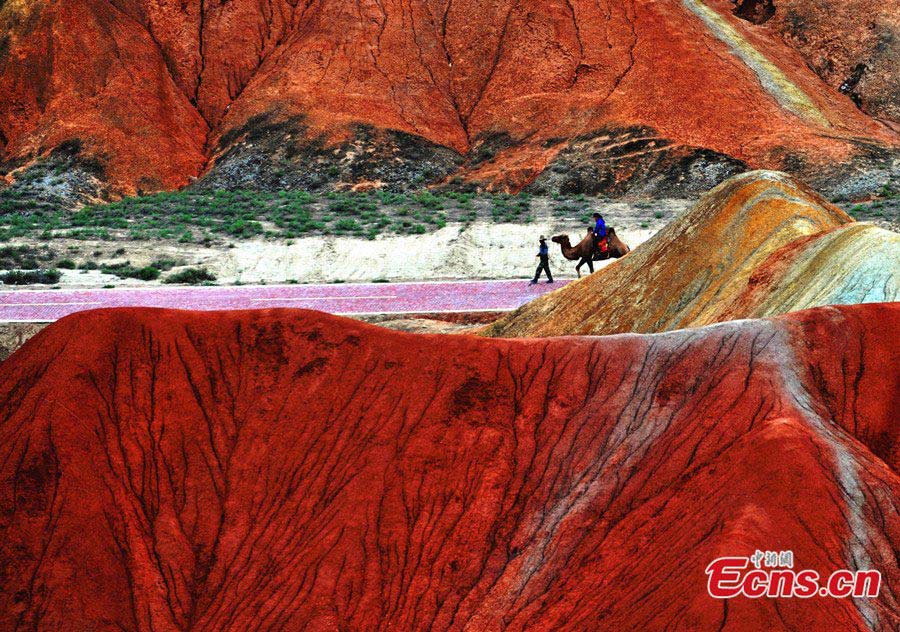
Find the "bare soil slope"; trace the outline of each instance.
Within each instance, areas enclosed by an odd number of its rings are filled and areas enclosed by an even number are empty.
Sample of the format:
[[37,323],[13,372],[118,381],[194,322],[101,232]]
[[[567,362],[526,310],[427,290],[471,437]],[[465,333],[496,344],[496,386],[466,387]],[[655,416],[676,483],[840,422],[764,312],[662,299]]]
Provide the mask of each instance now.
[[750,172],[730,179],[705,195],[697,204],[629,254],[589,276],[524,305],[487,328],[485,334],[498,337],[543,336],[578,334],[651,333],[686,327],[695,327],[733,319],[773,315],[820,305],[891,301],[900,297],[900,240],[895,233],[867,224],[855,223],[848,215],[794,179],[776,172]]
[[[813,71],[832,62],[842,70],[859,57],[817,43],[854,37],[872,2],[856,2],[845,20],[825,20],[813,3],[793,2],[788,13],[813,24],[791,39],[766,25],[758,26],[732,14],[729,3],[692,0],[557,3],[544,0],[467,0],[427,2],[301,2],[246,0],[177,3],[140,0],[9,0],[0,9],[0,159],[13,180],[37,160],[50,165],[35,178],[73,198],[181,187],[198,177],[208,187],[317,187],[364,182],[393,186],[465,180],[500,189],[532,188],[543,191],[677,194],[704,190],[746,167],[785,168],[830,191],[856,193],[878,189],[895,169],[898,135],[888,106],[860,110],[851,97],[856,87],[841,92],[830,73]],[[897,38],[896,23],[881,19],[875,37]],[[891,86],[896,71],[880,69],[881,85]],[[856,82],[867,96],[872,73]],[[813,47],[827,59],[810,65]],[[884,87],[865,99],[882,103]],[[66,171],[63,185],[53,183],[56,170]]]
[[[208,630],[283,629],[665,629],[897,629],[900,576],[894,551],[900,548],[896,349],[900,312],[895,304],[817,309],[771,320],[747,321],[661,335],[507,341],[461,336],[416,336],[317,313],[292,310],[203,313],[121,309],[79,313],[43,329],[0,368],[0,627],[49,629]],[[877,599],[710,599],[703,570],[714,558],[774,548],[794,550],[796,565],[828,574],[838,568],[876,568],[884,579]]]

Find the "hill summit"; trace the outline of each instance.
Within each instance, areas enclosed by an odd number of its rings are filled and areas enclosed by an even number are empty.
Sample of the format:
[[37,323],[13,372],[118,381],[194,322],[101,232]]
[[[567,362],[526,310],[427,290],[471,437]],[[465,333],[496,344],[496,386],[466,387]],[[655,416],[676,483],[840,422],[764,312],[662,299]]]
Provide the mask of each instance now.
[[869,224],[855,223],[848,215],[790,176],[779,172],[759,171],[734,176],[702,197],[698,203],[628,255],[586,277],[543,296],[498,319],[484,331],[487,335],[499,337],[528,337],[578,334],[649,333],[701,326],[733,319],[763,317],[822,305],[893,301],[900,297],[900,236]]

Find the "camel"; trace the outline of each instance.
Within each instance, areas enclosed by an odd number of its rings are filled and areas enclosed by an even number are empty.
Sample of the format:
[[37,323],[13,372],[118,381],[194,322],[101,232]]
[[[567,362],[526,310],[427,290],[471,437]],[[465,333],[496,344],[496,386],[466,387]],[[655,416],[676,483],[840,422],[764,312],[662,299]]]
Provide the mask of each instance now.
[[551,238],[554,243],[560,244],[563,256],[569,260],[578,260],[576,271],[580,279],[580,268],[587,263],[590,273],[594,273],[593,261],[609,258],[619,258],[630,252],[630,248],[618,238],[613,228],[608,228],[607,232],[608,248],[608,254],[604,256],[594,252],[592,229],[588,228],[586,235],[576,246],[572,247],[568,235],[558,235]]

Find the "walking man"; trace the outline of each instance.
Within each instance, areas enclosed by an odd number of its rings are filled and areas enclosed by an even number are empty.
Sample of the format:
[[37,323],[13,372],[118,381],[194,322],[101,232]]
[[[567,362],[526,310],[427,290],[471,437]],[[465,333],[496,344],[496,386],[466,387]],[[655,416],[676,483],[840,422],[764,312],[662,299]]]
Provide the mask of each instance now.
[[542,271],[546,272],[548,278],[547,283],[553,283],[552,275],[549,266],[549,252],[545,236],[541,235],[539,239],[539,251],[537,255],[540,261],[535,273],[535,275],[530,284],[532,285],[537,284]]

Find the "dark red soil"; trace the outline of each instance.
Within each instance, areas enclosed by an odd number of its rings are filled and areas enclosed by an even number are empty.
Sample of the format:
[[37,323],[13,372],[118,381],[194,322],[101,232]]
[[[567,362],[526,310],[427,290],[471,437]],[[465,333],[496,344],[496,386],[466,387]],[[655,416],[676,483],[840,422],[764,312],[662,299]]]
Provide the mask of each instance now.
[[[140,309],[103,310],[72,315],[46,328],[0,366],[0,628],[169,630],[330,629],[796,629],[813,630],[896,629],[899,619],[900,479],[897,472],[897,304],[815,309],[772,320],[744,321],[658,335],[506,341],[459,336],[413,336],[314,312],[287,310],[204,313]],[[800,569],[878,568],[885,581],[878,599],[710,599],[703,569],[718,556],[751,554],[756,550],[793,550]]]

